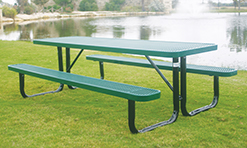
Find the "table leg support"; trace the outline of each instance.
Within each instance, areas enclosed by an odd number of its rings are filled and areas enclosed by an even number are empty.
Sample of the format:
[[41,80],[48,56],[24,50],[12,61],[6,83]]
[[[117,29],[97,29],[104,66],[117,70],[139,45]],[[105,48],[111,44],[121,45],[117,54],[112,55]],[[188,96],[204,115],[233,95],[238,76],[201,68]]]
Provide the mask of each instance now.
[[186,57],[181,57],[181,63],[180,67],[181,75],[181,99],[182,97],[181,104],[181,110],[183,115],[186,116],[193,116],[199,113],[210,109],[215,107],[217,105],[219,97],[219,78],[218,76],[214,76],[214,97],[212,103],[208,105],[202,107],[194,110],[190,112],[187,111],[186,106]]
[[173,58],[173,97],[174,111],[179,112],[179,63],[178,58]]
[[189,116],[191,115],[187,112],[186,105],[186,101],[187,97],[186,99],[187,93],[186,95],[187,90],[186,79],[186,57],[181,57],[180,60],[180,70],[181,86],[181,111],[184,116]]
[[99,63],[100,71],[101,79],[104,79],[104,66],[103,62],[100,61]]
[[[70,73],[72,68],[80,56],[84,50],[85,49],[81,49],[80,51],[72,63],[71,65],[70,62],[70,48],[66,48],[66,72]],[[67,86],[71,89],[75,89],[77,88],[69,85]]]
[[[71,72],[70,65],[70,48],[66,48],[66,72],[70,73]],[[68,88],[72,89],[76,89],[77,88],[69,85],[68,84]]]
[[138,133],[140,132],[136,129],[135,124],[135,101],[129,100],[128,101],[128,120],[129,128],[131,132],[131,133],[136,134],[134,133]]
[[193,116],[201,112],[206,111],[210,109],[215,107],[217,105],[219,97],[219,81],[218,76],[214,76],[214,97],[212,102],[210,103],[212,104],[207,105],[192,111],[189,113],[191,117],[192,116]]
[[32,95],[28,95],[26,94],[24,89],[25,87],[25,81],[24,83],[25,79],[25,75],[20,73],[19,74],[19,78],[20,88],[20,92],[23,97],[23,98],[32,97],[43,95],[51,93],[55,93],[59,92],[63,90],[64,84],[60,84],[59,88],[58,89],[54,91],[50,91],[36,94]]
[[[158,127],[164,126],[172,123],[175,122],[178,117],[179,111],[179,71],[178,58],[173,58],[173,87],[171,86],[172,87],[173,95],[173,104],[174,108],[173,113],[169,120],[158,123],[147,127],[140,130],[137,130],[135,126],[135,101],[129,100],[128,101],[128,112],[129,118],[128,116],[129,122],[129,128],[132,133],[142,133],[153,130]],[[155,68],[162,77],[162,74],[157,67],[148,56],[146,56],[150,62]]]
[[129,100],[128,101],[128,120],[129,128],[131,132],[131,133],[135,134],[138,133],[142,133],[150,131],[155,129],[155,128],[170,124],[176,121],[176,120],[178,116],[178,111],[174,111],[171,118],[169,120],[158,123],[147,127],[140,130],[137,130],[135,126],[135,101]]
[[[51,93],[54,93],[59,92],[63,90],[64,84],[60,84],[60,85],[57,90],[53,91],[50,91],[36,94],[32,95],[27,95],[24,88],[25,88],[25,75],[20,73],[19,74],[19,84],[20,92],[23,98],[32,97],[43,95]],[[63,67],[62,52],[62,48],[60,47],[57,48],[58,50],[57,49],[58,53],[58,61],[59,71],[63,71]]]

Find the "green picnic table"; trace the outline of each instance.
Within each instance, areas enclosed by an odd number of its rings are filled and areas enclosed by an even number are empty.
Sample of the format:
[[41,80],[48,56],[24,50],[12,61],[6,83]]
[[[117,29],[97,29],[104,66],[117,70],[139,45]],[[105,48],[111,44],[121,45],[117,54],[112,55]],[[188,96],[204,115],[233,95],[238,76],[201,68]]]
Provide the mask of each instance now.
[[[214,75],[214,97],[212,103],[209,105],[202,107],[191,112],[188,112],[186,108],[186,75],[187,71],[186,60],[186,56],[217,50],[217,45],[210,43],[198,43],[178,42],[156,41],[121,39],[104,38],[84,37],[74,36],[76,37],[65,37],[42,39],[37,39],[32,42],[36,44],[51,46],[56,46],[58,51],[58,55],[59,71],[44,68],[25,64],[9,65],[9,70],[11,70],[19,73],[20,79],[20,91],[23,97],[31,97],[44,94],[58,92],[62,90],[65,84],[67,84],[69,88],[74,89],[77,87],[116,96],[128,99],[128,117],[130,132],[135,133],[144,132],[152,130],[158,127],[173,123],[177,119],[179,112],[179,104],[181,100],[181,110],[183,115],[188,116],[192,116],[209,109],[215,107],[218,101],[219,93],[219,83],[218,76],[229,76],[236,75],[237,71],[233,69],[219,68],[209,67],[199,68],[196,66],[187,69],[191,72],[199,73],[203,70],[202,74]],[[110,59],[113,57],[104,57],[106,61],[116,63],[126,63],[129,65],[149,67],[153,67],[158,73],[173,93],[173,113],[170,119],[161,122],[145,128],[141,130],[137,130],[135,126],[135,101],[141,101],[145,102],[157,99],[160,97],[160,91],[158,90],[114,82],[106,80],[87,77],[79,75],[71,74],[70,71],[82,53],[84,49],[91,50],[111,52],[130,54],[142,55],[146,57],[147,61],[136,61],[133,59],[127,59],[127,61],[119,61],[120,58]],[[60,83],[59,87],[56,91],[52,91],[33,95],[27,95],[24,90],[24,74]],[[164,57],[172,58],[172,64],[167,68],[173,71],[173,85],[169,82],[160,70],[161,65],[152,60],[149,56]],[[72,63],[70,61],[70,48],[82,49],[80,51]],[[66,69],[64,73],[63,66],[62,48],[66,47]],[[179,84],[181,88],[179,92]],[[180,73],[180,80],[179,77],[179,71]]]

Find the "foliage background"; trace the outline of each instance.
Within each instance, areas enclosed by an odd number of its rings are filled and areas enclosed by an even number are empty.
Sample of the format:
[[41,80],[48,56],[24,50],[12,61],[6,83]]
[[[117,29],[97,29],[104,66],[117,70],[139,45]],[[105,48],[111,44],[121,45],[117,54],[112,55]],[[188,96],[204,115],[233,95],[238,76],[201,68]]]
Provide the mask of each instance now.
[[3,15],[3,16],[8,17],[14,19],[16,16],[17,15],[17,11],[13,8],[11,8],[4,6],[2,11]]
[[83,0],[80,2],[79,9],[81,11],[98,11],[98,6],[96,1],[94,0]]

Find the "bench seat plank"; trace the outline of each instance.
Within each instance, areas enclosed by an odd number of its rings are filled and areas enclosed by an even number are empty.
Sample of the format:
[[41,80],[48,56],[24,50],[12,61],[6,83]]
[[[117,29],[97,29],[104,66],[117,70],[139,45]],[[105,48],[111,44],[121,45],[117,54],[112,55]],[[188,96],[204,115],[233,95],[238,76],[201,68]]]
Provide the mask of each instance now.
[[24,64],[18,64],[14,65],[9,65],[7,69],[20,73],[36,77],[52,81],[77,87],[85,89],[99,92],[124,98],[135,101],[147,101],[154,100],[160,98],[160,91],[158,90],[152,89],[126,84],[109,81],[105,80],[88,77],[69,73],[64,72],[50,69],[40,67]]
[[[86,57],[87,60],[91,60],[105,62],[121,64],[128,65],[144,67],[153,68],[151,64],[150,64],[148,60],[142,59],[131,58],[121,57],[112,56],[102,55],[90,55]],[[237,70],[228,68],[218,67],[207,66],[195,65],[187,64],[187,68],[186,69],[188,73],[204,74],[205,75],[217,76],[228,77],[233,76],[237,74]],[[154,61],[154,62],[158,67],[158,68],[166,70],[172,70],[172,63],[170,62],[158,61]]]

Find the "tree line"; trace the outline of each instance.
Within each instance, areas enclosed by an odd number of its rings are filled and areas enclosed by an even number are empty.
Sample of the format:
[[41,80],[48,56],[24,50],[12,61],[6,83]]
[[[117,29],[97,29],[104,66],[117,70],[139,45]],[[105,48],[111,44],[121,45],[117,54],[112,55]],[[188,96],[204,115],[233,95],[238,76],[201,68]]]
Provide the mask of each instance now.
[[[73,11],[74,7],[73,3],[80,1],[81,1],[79,5],[79,10],[82,11],[98,11],[98,6],[96,0],[53,0],[55,3],[55,5],[49,7],[48,9],[50,8],[58,9],[62,8],[62,11],[69,12]],[[120,11],[121,6],[124,4],[125,0],[111,0],[108,2],[106,2],[104,10],[109,11]],[[40,6],[45,9],[47,9],[43,6],[50,0],[31,0],[35,5]],[[23,6],[19,3],[24,2],[28,0],[26,0],[17,0],[18,5]],[[24,7],[23,9],[25,9]]]
[[[75,9],[74,8],[73,2],[77,2],[80,0],[53,0],[55,3],[55,5],[46,7],[43,6],[50,0],[31,0],[31,2],[40,7],[41,7],[43,12],[46,11],[54,12],[56,10],[60,10],[60,12],[71,12]],[[37,8],[33,5],[29,3],[28,4],[28,0],[17,0],[17,3],[14,4],[13,8],[11,8],[4,6],[3,11],[3,16],[14,18],[18,13],[31,14],[37,12]],[[98,11],[99,9],[96,0],[81,0],[78,11]],[[108,2],[106,2],[104,10],[109,11],[120,11],[125,1],[126,0],[111,0]],[[0,0],[0,4],[2,1],[3,0]]]
[[[73,3],[80,1],[79,7],[78,11],[98,11],[99,9],[96,0],[53,0],[55,3],[55,5],[46,7],[43,6],[50,0],[31,0],[34,4],[42,8],[43,12],[48,11],[53,12],[57,10],[60,10],[60,12],[71,12],[75,9]],[[28,0],[17,0],[17,4],[16,2],[13,8],[5,7],[3,9],[3,16],[14,18],[19,13],[31,14],[37,12],[37,8],[33,5],[29,3],[28,4]],[[125,0],[109,0],[111,1],[105,3],[105,5],[104,10],[109,11],[121,11],[125,2]],[[130,6],[124,10],[127,11],[145,11],[145,9],[144,5],[147,0],[140,0],[141,4],[141,6],[133,9],[134,6]],[[240,9],[240,3],[247,1],[247,0],[233,0],[232,4]],[[157,6],[154,5],[153,8],[150,8],[151,11],[160,11]],[[176,7],[176,4],[179,3],[179,0],[172,0],[173,6],[174,7]],[[1,0],[0,0],[1,3],[3,1]],[[221,1],[219,0],[218,4]]]

